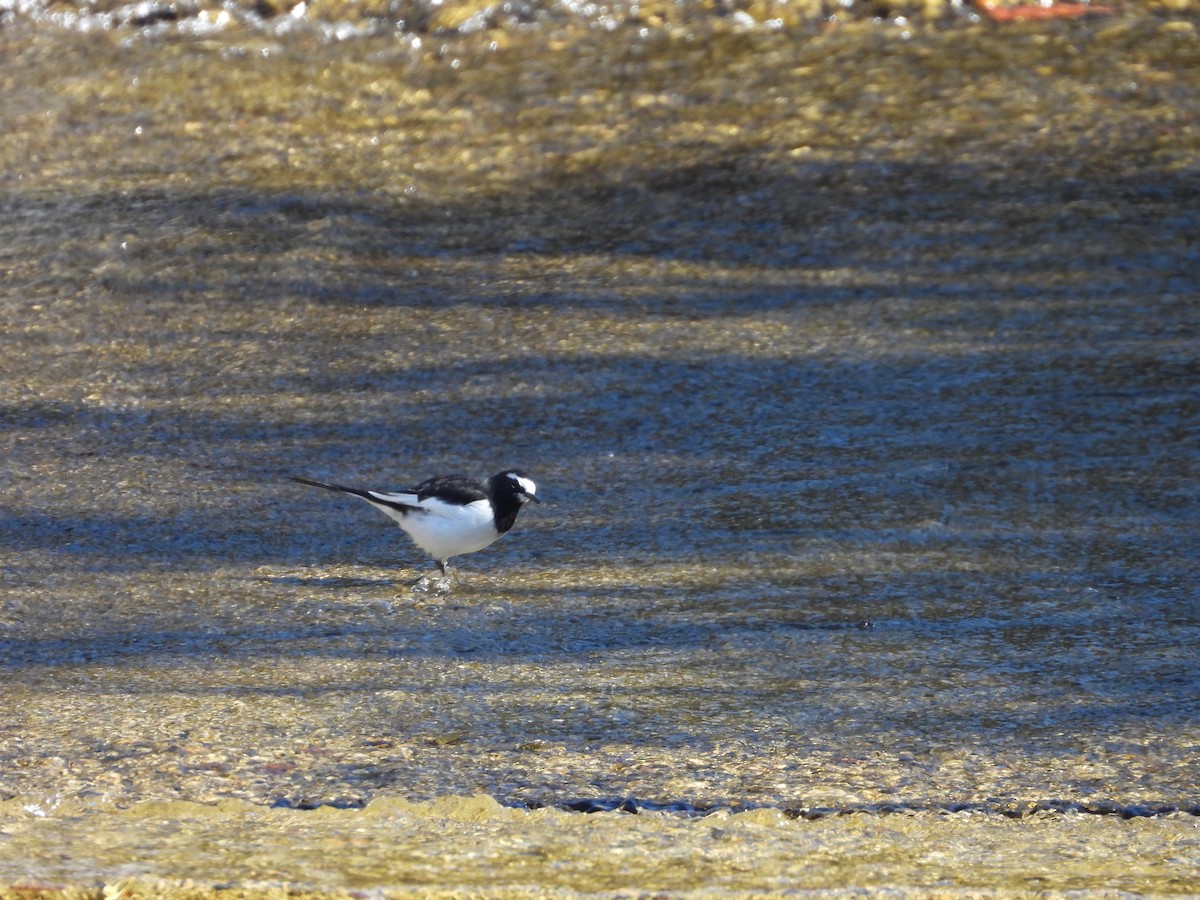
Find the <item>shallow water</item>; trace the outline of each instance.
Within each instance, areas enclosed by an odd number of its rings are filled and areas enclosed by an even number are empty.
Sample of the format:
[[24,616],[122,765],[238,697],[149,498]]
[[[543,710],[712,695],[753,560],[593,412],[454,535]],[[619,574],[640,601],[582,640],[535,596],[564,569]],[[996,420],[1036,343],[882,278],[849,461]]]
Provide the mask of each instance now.
[[[705,36],[505,32],[421,47],[380,39],[341,45],[236,32],[201,41],[3,30],[0,78],[3,513],[0,518],[0,798],[0,882],[110,883],[125,876],[341,889],[478,886],[581,891],[826,888],[1190,891],[1200,819],[1197,560],[1198,317],[1197,42],[1177,22],[1137,18],[901,36],[877,27],[814,34],[720,31]],[[466,578],[446,597],[408,589],[432,565],[367,506],[288,483],[292,473],[387,489],[442,471],[490,472],[514,464],[531,471],[546,499],[490,550],[459,560]],[[625,799],[711,813],[568,813]],[[706,861],[679,884],[679,859]],[[478,831],[454,824],[479,807]]]
[[[435,896],[526,896],[534,885],[550,895],[608,895],[629,890],[745,896],[751,892],[816,890],[850,895],[909,887],[924,896],[986,896],[998,885],[1013,893],[1106,889],[1190,893],[1198,842],[1194,823],[1170,818],[1128,822],[1094,817],[1037,818],[1018,822],[988,816],[856,816],[813,822],[795,821],[772,809],[691,819],[667,814],[585,816],[547,809],[533,811],[506,809],[485,796],[420,804],[376,800],[362,810],[293,811],[227,801],[213,806],[180,802],[141,803],[128,810],[89,814],[60,823],[1,820],[11,832],[10,846],[35,848],[48,837],[72,856],[65,869],[85,882],[99,864],[117,874],[108,885],[132,897],[190,890],[217,870],[231,885],[254,884],[260,894],[301,874],[312,887],[354,892],[392,884],[396,897],[408,891]],[[177,860],[172,881],[154,880],[130,854],[131,847]]]

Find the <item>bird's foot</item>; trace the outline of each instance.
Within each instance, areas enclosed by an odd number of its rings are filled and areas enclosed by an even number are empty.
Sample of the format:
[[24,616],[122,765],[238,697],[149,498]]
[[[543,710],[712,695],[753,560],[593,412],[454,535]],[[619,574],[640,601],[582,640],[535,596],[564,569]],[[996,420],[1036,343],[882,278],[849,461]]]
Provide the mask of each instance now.
[[416,593],[429,593],[437,595],[443,595],[449,593],[457,580],[457,573],[450,570],[446,570],[433,575],[424,575],[411,585],[411,590]]

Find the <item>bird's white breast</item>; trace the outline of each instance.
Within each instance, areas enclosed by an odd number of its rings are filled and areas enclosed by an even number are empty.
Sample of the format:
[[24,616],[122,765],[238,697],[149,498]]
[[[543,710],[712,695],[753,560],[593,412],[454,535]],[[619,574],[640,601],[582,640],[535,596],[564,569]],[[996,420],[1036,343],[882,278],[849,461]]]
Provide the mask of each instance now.
[[492,508],[487,500],[479,500],[463,505],[446,503],[436,498],[428,498],[418,503],[420,510],[409,512],[383,507],[383,511],[398,523],[419,547],[438,560],[445,560],[451,557],[480,550],[495,542],[500,536],[495,529]]

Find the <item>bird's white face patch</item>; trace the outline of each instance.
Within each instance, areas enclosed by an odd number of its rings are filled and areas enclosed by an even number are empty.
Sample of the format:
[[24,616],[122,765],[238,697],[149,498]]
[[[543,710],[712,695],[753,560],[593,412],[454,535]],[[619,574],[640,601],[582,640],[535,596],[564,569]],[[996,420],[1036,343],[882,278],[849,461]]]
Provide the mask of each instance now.
[[514,475],[510,473],[509,477],[513,479],[524,493],[531,496],[536,496],[536,485],[534,481],[526,477]]

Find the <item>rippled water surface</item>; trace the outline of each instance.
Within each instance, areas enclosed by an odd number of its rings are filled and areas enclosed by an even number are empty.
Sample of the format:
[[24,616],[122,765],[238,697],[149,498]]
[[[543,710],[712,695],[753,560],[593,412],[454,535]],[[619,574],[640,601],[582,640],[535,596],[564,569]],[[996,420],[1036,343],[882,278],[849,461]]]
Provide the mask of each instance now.
[[[0,448],[0,884],[122,886],[148,894],[222,884],[348,890],[539,891],[869,889],[975,892],[1095,889],[1188,894],[1200,861],[1198,516],[1200,191],[1198,45],[1189,20],[1136,16],[899,34],[895,28],[488,32],[422,42],[379,37],[342,44],[235,29],[202,39],[118,29],[88,35],[13,26],[0,31]],[[464,576],[448,594],[410,589],[432,564],[367,505],[289,483],[292,474],[388,489],[446,470],[485,474],[513,465],[530,471],[544,500],[491,549],[458,560]]]

